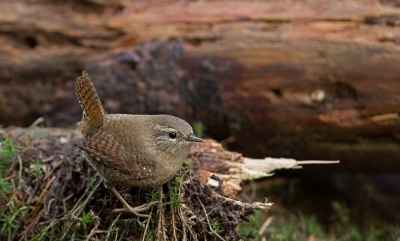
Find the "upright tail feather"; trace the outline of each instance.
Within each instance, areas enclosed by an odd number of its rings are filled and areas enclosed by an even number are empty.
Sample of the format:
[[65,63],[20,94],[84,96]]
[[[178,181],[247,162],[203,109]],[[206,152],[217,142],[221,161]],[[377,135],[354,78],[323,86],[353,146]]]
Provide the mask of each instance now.
[[77,96],[83,110],[83,115],[81,124],[78,129],[85,135],[99,128],[103,124],[106,114],[102,104],[98,96],[95,88],[88,74],[84,71],[80,77],[79,76],[76,82]]

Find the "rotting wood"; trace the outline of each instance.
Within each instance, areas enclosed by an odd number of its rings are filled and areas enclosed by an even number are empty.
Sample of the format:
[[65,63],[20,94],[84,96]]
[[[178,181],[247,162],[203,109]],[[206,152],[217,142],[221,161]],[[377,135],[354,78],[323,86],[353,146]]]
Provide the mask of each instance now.
[[[27,125],[42,115],[48,126],[68,126],[79,119],[80,108],[74,100],[73,82],[83,69],[90,70],[94,78],[103,83],[109,111],[129,113],[167,113],[179,116],[191,122],[202,122],[208,134],[219,140],[229,138],[229,147],[254,157],[271,156],[291,157],[297,159],[340,159],[342,165],[331,165],[328,169],[351,171],[400,171],[399,158],[399,78],[400,52],[398,48],[400,9],[387,1],[320,1],[309,0],[288,2],[230,1],[176,2],[152,1],[140,4],[122,0],[117,7],[104,4],[103,11],[79,11],[70,0],[62,4],[28,4],[17,1],[0,2],[0,113],[0,122],[4,125]],[[161,50],[174,46],[166,56],[162,51],[160,57],[168,57],[169,62],[152,56],[150,38],[175,41]],[[162,91],[151,83],[163,83],[162,79],[174,80],[170,91]],[[135,56],[134,46],[143,41],[148,41],[141,47],[146,56]],[[148,70],[155,66],[162,67],[157,77]],[[120,99],[110,95],[112,90]]]

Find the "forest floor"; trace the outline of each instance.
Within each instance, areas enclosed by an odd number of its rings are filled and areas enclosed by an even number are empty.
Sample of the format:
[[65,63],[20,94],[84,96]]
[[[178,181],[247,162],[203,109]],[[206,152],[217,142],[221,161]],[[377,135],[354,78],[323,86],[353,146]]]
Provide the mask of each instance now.
[[[1,132],[0,160],[0,237],[4,240],[102,240],[124,240],[128,238],[138,240],[220,240],[300,240],[400,240],[399,209],[399,193],[387,186],[386,190],[375,188],[375,180],[398,181],[398,177],[387,175],[380,176],[370,175],[332,174],[299,175],[299,170],[277,172],[274,177],[270,177],[257,181],[248,181],[242,184],[243,189],[237,201],[225,196],[220,184],[213,187],[200,182],[196,164],[185,165],[175,179],[159,189],[121,189],[129,203],[137,205],[156,200],[162,204],[150,210],[151,219],[138,218],[128,214],[111,214],[112,210],[119,207],[120,203],[103,184],[77,148],[71,146],[68,141],[72,136],[71,131],[63,132],[58,129],[48,131]],[[269,211],[258,211],[244,204],[266,200],[275,203]],[[218,183],[222,180],[215,178]]]

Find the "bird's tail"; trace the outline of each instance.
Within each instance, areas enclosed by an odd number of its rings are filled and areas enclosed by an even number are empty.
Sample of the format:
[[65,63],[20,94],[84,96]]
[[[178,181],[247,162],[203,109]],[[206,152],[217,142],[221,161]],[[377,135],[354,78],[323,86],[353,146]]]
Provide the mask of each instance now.
[[80,124],[79,129],[84,135],[88,134],[97,129],[104,123],[105,118],[106,114],[102,104],[98,96],[95,88],[88,74],[84,71],[81,76],[77,78],[76,84],[77,96],[83,110],[83,114],[82,121]]

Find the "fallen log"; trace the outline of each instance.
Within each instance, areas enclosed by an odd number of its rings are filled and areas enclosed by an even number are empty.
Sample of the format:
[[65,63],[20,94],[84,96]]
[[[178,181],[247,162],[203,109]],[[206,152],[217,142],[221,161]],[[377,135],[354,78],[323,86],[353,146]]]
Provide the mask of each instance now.
[[[79,120],[80,110],[73,93],[73,82],[84,68],[104,88],[99,98],[106,99],[106,109],[111,113],[166,113],[179,116],[192,123],[201,122],[208,135],[227,144],[232,148],[253,157],[272,156],[291,157],[297,159],[341,159],[343,163],[329,168],[350,171],[400,171],[400,166],[396,160],[400,158],[398,139],[399,127],[399,77],[400,53],[398,47],[400,9],[387,1],[294,1],[288,5],[282,2],[212,1],[181,3],[164,3],[155,1],[144,4],[124,1],[119,5],[105,5],[99,8],[79,4],[87,13],[79,11],[73,1],[62,4],[28,4],[11,2],[0,2],[0,122],[4,125],[28,125],[40,116],[44,117],[48,126],[69,126]],[[134,48],[139,43],[155,37],[162,40],[175,40],[170,42],[149,41]]]

